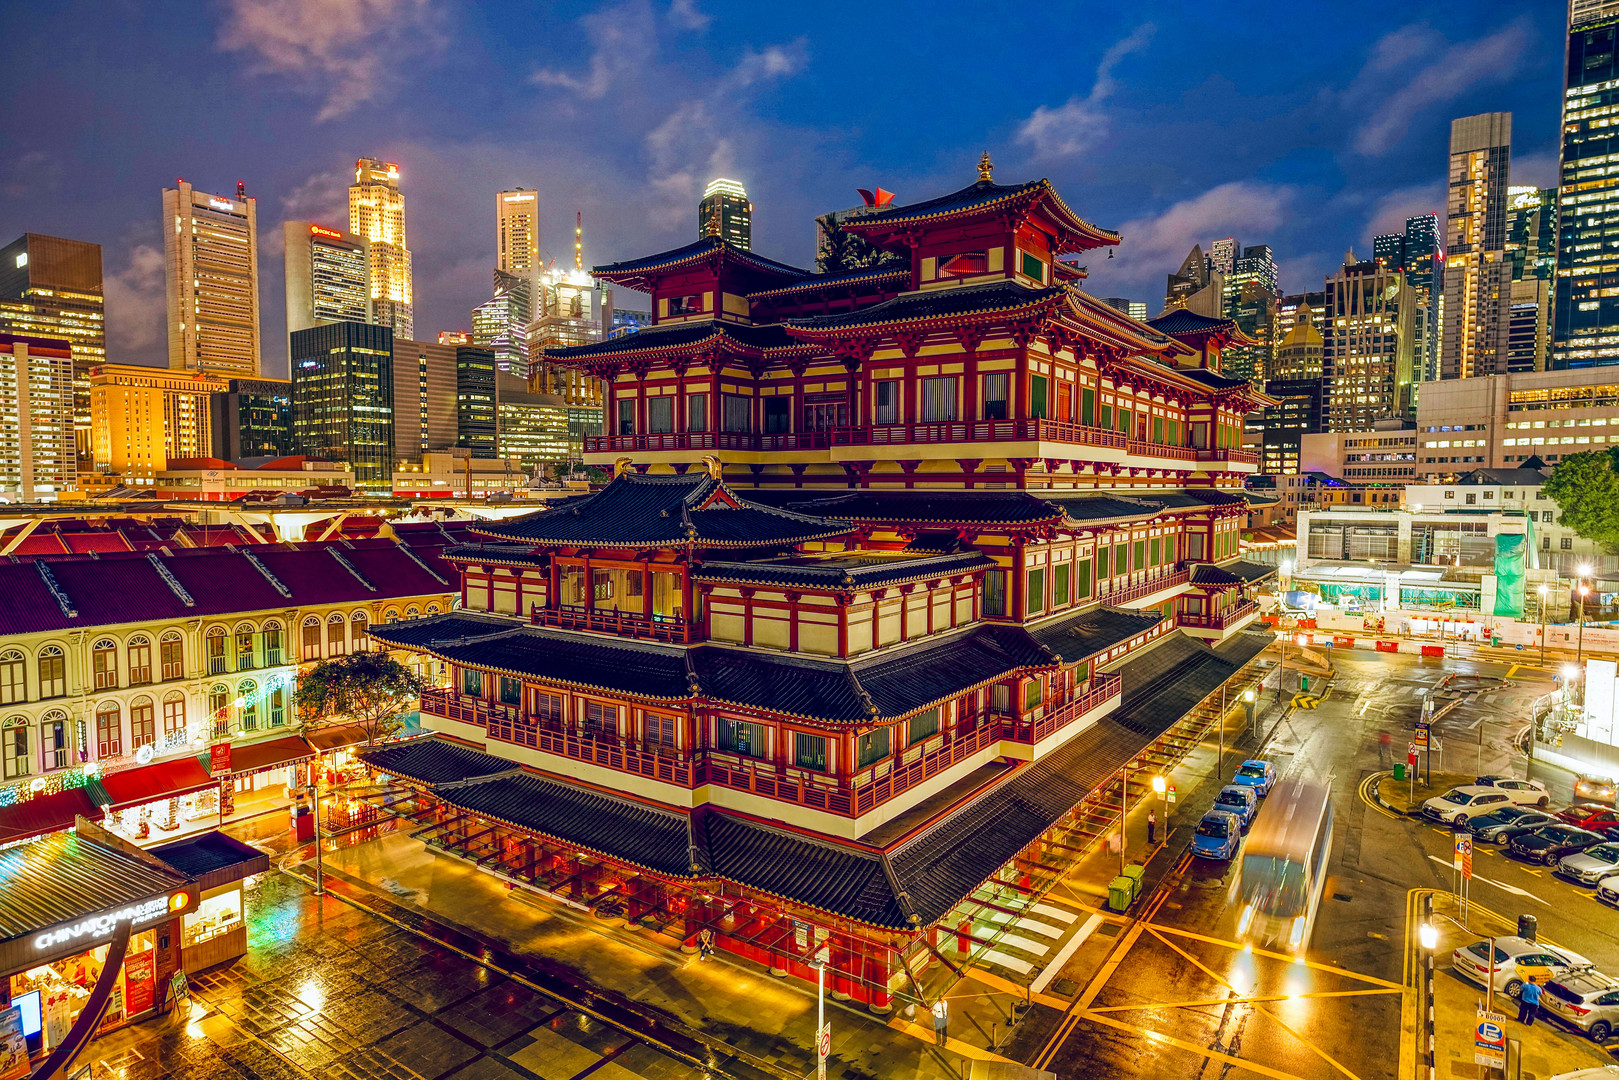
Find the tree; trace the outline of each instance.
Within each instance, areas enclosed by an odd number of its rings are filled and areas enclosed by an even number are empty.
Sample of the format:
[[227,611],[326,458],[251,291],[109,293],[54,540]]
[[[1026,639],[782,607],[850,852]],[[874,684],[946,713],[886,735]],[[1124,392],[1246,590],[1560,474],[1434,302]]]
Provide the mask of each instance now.
[[364,729],[367,745],[400,729],[398,717],[421,694],[426,682],[386,652],[361,651],[321,662],[300,678],[293,700],[307,728],[343,722],[358,724]]
[[1615,451],[1589,451],[1566,456],[1555,466],[1550,477],[1543,485],[1544,492],[1559,506],[1559,521],[1580,536],[1601,544],[1611,552],[1619,552],[1619,474],[1615,470]]
[[825,238],[826,250],[818,260],[818,269],[825,274],[836,274],[880,268],[898,268],[908,266],[909,261],[906,255],[877,248],[862,237],[844,230],[836,213],[829,213],[816,220]]

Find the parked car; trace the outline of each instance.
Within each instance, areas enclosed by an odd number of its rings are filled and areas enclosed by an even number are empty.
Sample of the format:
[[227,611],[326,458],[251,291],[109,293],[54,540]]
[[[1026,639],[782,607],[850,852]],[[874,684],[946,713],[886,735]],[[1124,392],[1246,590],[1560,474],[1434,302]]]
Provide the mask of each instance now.
[[1570,1072],[1560,1073],[1547,1078],[1547,1080],[1614,1080],[1619,1077],[1619,1065],[1604,1065],[1578,1069]]
[[1236,815],[1222,810],[1211,810],[1203,816],[1195,829],[1192,846],[1194,855],[1204,858],[1219,860],[1229,860],[1235,855],[1241,840],[1242,826]]
[[1258,808],[1258,798],[1253,788],[1232,784],[1224,786],[1216,796],[1212,809],[1231,813],[1237,817],[1245,830],[1251,824]]
[[1234,784],[1251,788],[1261,797],[1267,794],[1275,782],[1275,766],[1266,760],[1251,759],[1241,763],[1233,778]]
[[1557,872],[1584,885],[1595,885],[1604,879],[1619,874],[1619,842],[1605,842],[1585,849],[1575,854],[1568,855],[1559,860]]
[[1576,776],[1574,791],[1577,799],[1600,803],[1614,804],[1616,789],[1614,778],[1588,773]]
[[[1594,965],[1578,953],[1517,937],[1496,938],[1494,962],[1495,971],[1494,989],[1505,991],[1514,1001],[1519,997],[1523,985],[1531,976],[1543,985],[1551,977],[1560,977],[1570,972],[1590,970]],[[1456,974],[1481,987],[1488,985],[1490,970],[1490,955],[1488,941],[1478,941],[1454,950],[1452,965]]]
[[1541,1008],[1600,1043],[1606,1040],[1619,1020],[1619,981],[1595,971],[1571,973],[1554,979],[1545,986],[1541,1001]]
[[1559,823],[1543,826],[1536,830],[1513,837],[1508,843],[1508,850],[1518,857],[1550,866],[1566,855],[1572,854],[1603,842],[1603,837],[1598,834]]
[[1485,815],[1514,803],[1506,791],[1493,787],[1470,785],[1453,788],[1438,796],[1428,799],[1423,805],[1421,813],[1425,818],[1443,823],[1463,822],[1472,817]]
[[1532,831],[1545,825],[1558,823],[1558,819],[1546,812],[1509,805],[1482,816],[1469,819],[1467,823],[1468,829],[1479,841],[1506,845],[1513,836]]
[[1596,899],[1611,906],[1619,907],[1619,874],[1602,879],[1599,883],[1595,895]]
[[1555,816],[1561,821],[1574,827],[1600,833],[1612,828],[1619,828],[1619,810],[1590,803],[1575,805],[1557,812]]

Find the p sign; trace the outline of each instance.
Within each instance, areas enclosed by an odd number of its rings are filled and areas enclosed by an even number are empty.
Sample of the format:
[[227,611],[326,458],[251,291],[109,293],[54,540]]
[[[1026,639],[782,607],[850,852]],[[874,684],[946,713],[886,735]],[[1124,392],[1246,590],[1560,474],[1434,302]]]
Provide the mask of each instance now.
[[1506,1016],[1479,1008],[1475,1029],[1475,1063],[1493,1069],[1504,1069],[1506,1057]]

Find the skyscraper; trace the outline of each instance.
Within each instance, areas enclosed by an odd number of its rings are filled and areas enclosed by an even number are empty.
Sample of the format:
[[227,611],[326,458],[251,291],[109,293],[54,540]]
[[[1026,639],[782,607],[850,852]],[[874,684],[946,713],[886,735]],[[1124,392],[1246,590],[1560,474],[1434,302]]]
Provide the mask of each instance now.
[[1461,118],[1451,122],[1446,244],[1445,315],[1440,361],[1440,378],[1465,378],[1507,371],[1511,260],[1506,251],[1507,189],[1511,133],[1511,114],[1496,112]]
[[393,394],[394,452],[396,463],[409,461],[428,451],[450,449],[457,441],[457,405],[456,401],[457,343],[419,341],[393,338]]
[[1199,245],[1194,244],[1178,271],[1167,276],[1164,310],[1183,308],[1213,318],[1224,318],[1224,274],[1211,268],[1211,263]]
[[1401,270],[1405,269],[1405,237],[1403,233],[1380,234],[1373,238],[1373,257],[1375,261],[1394,269]]
[[472,310],[471,317],[472,327],[471,344],[493,350],[500,370],[517,372],[526,377],[528,330],[534,314],[534,292],[540,281],[538,274],[514,274],[496,268],[494,272],[494,296]]
[[1255,344],[1229,347],[1223,351],[1222,367],[1226,374],[1262,383],[1269,367],[1276,335],[1276,319],[1279,296],[1278,283],[1279,270],[1272,250],[1268,245],[1253,245],[1242,250],[1232,263],[1232,269],[1225,282],[1226,316],[1232,319]]
[[699,205],[698,220],[698,237],[717,235],[738,247],[751,250],[751,218],[753,206],[740,182],[718,177],[708,184]]
[[288,332],[310,328],[321,322],[343,321],[373,323],[369,273],[369,245],[361,238],[308,221],[287,221],[283,225],[287,324]]
[[76,463],[73,408],[73,360],[69,341],[0,334],[0,414],[9,421],[0,425],[0,496],[6,501],[54,501],[60,493],[76,486]]
[[94,425],[93,457],[95,468],[122,474],[128,482],[151,483],[170,459],[199,458],[213,454],[210,395],[227,391],[231,382],[163,369],[132,365],[103,365],[94,371],[91,382],[92,409]]
[[457,348],[456,375],[457,446],[468,448],[473,458],[495,458],[497,453],[497,369],[493,352],[484,348],[462,346]]
[[1513,281],[1519,281],[1529,278],[1551,279],[1555,277],[1556,257],[1556,222],[1557,190],[1553,188],[1541,189],[1530,186],[1510,186],[1508,190],[1507,247],[1513,262]]
[[[1292,316],[1293,326],[1277,339],[1273,362],[1270,372],[1272,378],[1283,380],[1319,379],[1323,373],[1324,339],[1318,325],[1319,315],[1301,302]],[[1308,294],[1319,298],[1323,294]]]
[[1619,0],[1572,0],[1566,54],[1566,75],[1562,117],[1563,136],[1557,207],[1557,264],[1550,366],[1557,369],[1619,363],[1619,276],[1613,253],[1619,246],[1619,217],[1606,209],[1619,199],[1619,172],[1611,169],[1614,124],[1619,123],[1619,59],[1615,49],[1619,18]]
[[1100,302],[1128,315],[1133,318],[1144,321],[1147,317],[1147,303],[1140,301],[1135,301],[1120,297],[1100,297]]
[[1379,265],[1374,261],[1358,261],[1350,251],[1341,270],[1326,280],[1323,361],[1326,384],[1326,428],[1330,431],[1359,431],[1370,427],[1375,420],[1409,415],[1411,404],[1415,295],[1400,272]]
[[257,377],[260,366],[260,331],[257,258],[256,200],[247,196],[240,182],[234,198],[198,192],[182,178],[175,188],[163,189],[165,269],[167,304],[169,368],[217,375]]
[[1231,236],[1213,241],[1208,254],[1208,263],[1211,270],[1228,276],[1232,274],[1235,268],[1235,262],[1241,251],[1241,245]]
[[353,469],[357,488],[364,494],[391,495],[393,461],[393,334],[387,326],[340,322],[293,332],[290,336],[294,441],[299,454],[348,463]]
[[378,325],[387,326],[394,335],[413,338],[413,293],[411,259],[406,230],[404,193],[400,190],[398,165],[371,159],[358,159],[355,170],[355,182],[349,189],[349,233],[364,239],[369,244],[369,266],[373,319]]
[[101,248],[99,244],[29,233],[0,250],[0,334],[69,341],[73,357],[73,409],[77,457],[88,460],[91,442],[89,371],[105,359],[104,309]]
[[539,246],[538,191],[529,189],[514,189],[498,192],[496,198],[497,224],[497,269],[509,274],[532,277],[540,268]]
[[1402,249],[1404,278],[1415,294],[1413,374],[1415,382],[1431,381],[1439,377],[1439,334],[1444,258],[1441,249],[1437,214],[1427,214],[1407,218]]
[[292,384],[289,379],[229,379],[225,391],[210,394],[209,410],[212,439],[211,456],[234,462],[247,458],[280,457],[295,454],[292,419]]

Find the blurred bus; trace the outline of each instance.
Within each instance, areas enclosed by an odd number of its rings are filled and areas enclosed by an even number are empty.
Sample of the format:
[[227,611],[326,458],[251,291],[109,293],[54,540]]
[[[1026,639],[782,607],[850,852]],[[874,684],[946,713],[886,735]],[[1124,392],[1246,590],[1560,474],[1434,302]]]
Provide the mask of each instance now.
[[1254,821],[1244,847],[1239,884],[1242,906],[1237,936],[1266,945],[1279,942],[1300,954],[1308,946],[1325,885],[1331,850],[1333,815],[1329,782],[1296,775],[1283,778],[1265,800]]

